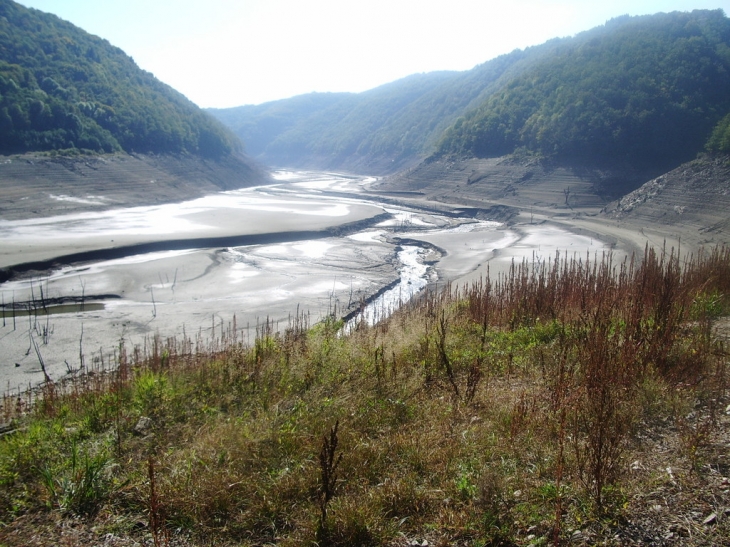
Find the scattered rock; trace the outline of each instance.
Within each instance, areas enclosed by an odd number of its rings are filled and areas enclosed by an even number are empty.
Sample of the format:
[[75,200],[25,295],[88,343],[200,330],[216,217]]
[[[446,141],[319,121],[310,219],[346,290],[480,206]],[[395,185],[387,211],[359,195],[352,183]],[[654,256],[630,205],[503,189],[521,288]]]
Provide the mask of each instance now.
[[703,524],[706,525],[711,525],[716,523],[717,519],[717,515],[716,513],[712,513],[707,517],[703,520]]
[[689,532],[687,528],[683,526],[678,524],[673,524],[669,529],[670,533],[676,534],[676,535],[681,537],[685,537],[689,536]]
[[149,434],[153,426],[153,422],[151,418],[142,415],[139,419],[133,430],[134,434],[141,436],[145,436]]

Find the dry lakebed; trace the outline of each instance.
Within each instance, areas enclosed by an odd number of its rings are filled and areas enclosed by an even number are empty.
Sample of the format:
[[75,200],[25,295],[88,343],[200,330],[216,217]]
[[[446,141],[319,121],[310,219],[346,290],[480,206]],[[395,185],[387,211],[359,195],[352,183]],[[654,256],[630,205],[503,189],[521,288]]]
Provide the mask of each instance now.
[[[489,273],[496,276],[515,260],[549,260],[558,252],[587,255],[631,250],[618,239],[542,218],[522,218],[506,223],[465,214],[444,204],[379,198],[367,190],[375,179],[326,173],[280,171],[275,174],[277,184],[218,193],[181,203],[113,209],[102,207],[104,196],[88,196],[87,201],[99,200],[100,210],[0,221],[0,254],[2,313],[0,328],[0,380],[6,393],[26,389],[45,380],[43,369],[55,381],[71,374],[113,365],[120,347],[149,349],[155,340],[172,337],[211,341],[223,335],[250,343],[264,323],[279,331],[288,327],[297,315],[312,324],[331,314],[374,321],[427,286],[467,283]],[[49,196],[57,200],[78,198]]]

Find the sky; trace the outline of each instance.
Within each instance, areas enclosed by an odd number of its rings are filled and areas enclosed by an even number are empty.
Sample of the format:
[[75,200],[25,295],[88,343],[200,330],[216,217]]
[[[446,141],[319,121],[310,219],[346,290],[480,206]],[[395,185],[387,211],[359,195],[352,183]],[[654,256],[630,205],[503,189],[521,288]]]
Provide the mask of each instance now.
[[140,66],[200,106],[222,108],[266,102],[311,92],[361,92],[415,73],[443,70],[466,70],[510,51],[540,44],[552,38],[570,36],[603,24],[612,17],[698,9],[722,9],[730,15],[730,0],[310,0],[18,0],[23,5],[54,14],[124,50]]

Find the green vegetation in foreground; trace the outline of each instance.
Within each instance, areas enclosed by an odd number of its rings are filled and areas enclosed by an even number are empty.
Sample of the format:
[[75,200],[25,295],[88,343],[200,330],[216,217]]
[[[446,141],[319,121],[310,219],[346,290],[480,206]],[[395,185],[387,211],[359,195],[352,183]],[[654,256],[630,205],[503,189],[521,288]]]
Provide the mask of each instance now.
[[0,0],[0,153],[88,150],[95,152],[188,153],[214,158],[226,155],[240,147],[239,140],[218,122],[179,93],[139,68],[123,51],[53,15],[26,8],[10,0]]
[[342,322],[329,320],[310,328],[299,321],[280,336],[262,328],[252,348],[237,342],[235,324],[205,349],[202,340],[155,340],[148,354],[120,352],[117,372],[80,377],[64,385],[46,386],[38,403],[29,409],[23,397],[4,399],[5,419],[14,417],[15,432],[0,438],[0,545],[25,545],[30,535],[52,543],[61,529],[69,533],[85,525],[98,537],[108,533],[165,544],[172,535],[177,544],[256,545],[397,545],[427,539],[430,545],[540,545],[553,540],[622,545],[635,535],[660,538],[668,531],[662,518],[681,514],[673,534],[687,545],[719,544],[730,535],[728,520],[717,517],[709,526],[701,520],[730,502],[718,484],[724,444],[715,445],[723,431],[728,355],[711,331],[714,319],[728,312],[730,301],[730,250],[721,248],[683,264],[676,256],[647,250],[641,264],[571,259],[518,265],[494,282],[486,280],[457,291],[430,293],[377,326],[341,335]]

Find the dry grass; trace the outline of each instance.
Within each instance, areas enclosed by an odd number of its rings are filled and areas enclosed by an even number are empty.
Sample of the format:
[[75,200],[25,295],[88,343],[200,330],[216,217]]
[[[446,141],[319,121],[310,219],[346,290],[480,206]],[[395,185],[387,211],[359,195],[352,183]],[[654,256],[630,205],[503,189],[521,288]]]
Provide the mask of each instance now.
[[300,317],[282,334],[263,327],[251,348],[238,342],[235,325],[212,340],[154,340],[129,354],[121,347],[114,372],[46,386],[35,404],[28,398],[5,397],[2,411],[17,429],[0,440],[0,545],[25,545],[32,530],[40,544],[61,543],[61,523],[75,522],[99,542],[116,545],[135,539],[156,545],[399,545],[427,541],[430,545],[651,544],[717,545],[730,535],[727,514],[730,467],[722,444],[730,441],[726,379],[728,354],[712,330],[713,322],[730,307],[730,250],[721,248],[683,262],[671,252],[646,251],[642,261],[613,264],[609,256],[515,265],[507,275],[455,290],[429,293],[373,328],[364,325],[348,336],[341,335],[341,322],[333,319],[310,328]]

